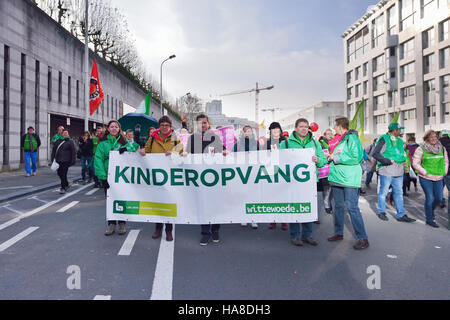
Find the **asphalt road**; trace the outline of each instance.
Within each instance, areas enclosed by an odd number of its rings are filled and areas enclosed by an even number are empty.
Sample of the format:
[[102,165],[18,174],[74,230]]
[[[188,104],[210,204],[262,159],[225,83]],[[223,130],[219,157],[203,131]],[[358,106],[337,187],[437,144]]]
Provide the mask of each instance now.
[[[360,203],[371,247],[363,251],[355,251],[352,247],[355,241],[350,222],[347,215],[344,241],[330,244],[326,239],[333,234],[333,216],[320,213],[321,225],[315,225],[313,236],[319,243],[318,247],[296,247],[290,244],[288,231],[268,230],[267,224],[262,224],[255,230],[237,225],[223,225],[220,234],[222,242],[204,247],[199,246],[200,227],[180,225],[175,227],[175,241],[171,243],[151,239],[155,224],[127,223],[127,235],[105,237],[105,199],[102,189],[86,196],[92,189],[91,185],[74,185],[64,197],[55,189],[0,205],[0,299],[88,299],[131,299],[219,300],[224,299],[288,300],[309,299],[450,299],[450,293],[450,232],[447,228],[448,223],[447,208],[436,210],[438,230],[424,225],[423,198],[421,190],[405,199],[407,214],[420,220],[412,224],[396,222],[392,208],[388,210],[389,222],[380,221],[375,215],[376,203],[375,190],[370,190]],[[369,289],[367,283],[374,265],[379,270],[380,288]]]

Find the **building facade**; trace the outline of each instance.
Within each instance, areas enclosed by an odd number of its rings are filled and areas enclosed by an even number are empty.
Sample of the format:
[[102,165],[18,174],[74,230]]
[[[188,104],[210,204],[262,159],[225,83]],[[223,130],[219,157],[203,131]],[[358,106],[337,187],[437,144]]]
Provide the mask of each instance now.
[[335,119],[345,114],[344,102],[331,102],[323,101],[311,106],[303,108],[299,108],[299,111],[293,113],[288,116],[283,118],[278,121],[282,127],[283,131],[293,132],[295,128],[295,124],[296,120],[300,118],[304,118],[310,122],[316,122],[319,127],[319,131],[315,133],[315,136],[320,136],[322,132],[329,128],[333,128],[335,123]]
[[376,135],[387,132],[389,123],[400,110],[400,122],[405,128],[406,136],[415,136],[419,142],[427,129],[441,130],[450,128],[450,35],[449,31],[450,19],[450,0],[382,0],[375,6],[370,7],[366,13],[341,36],[344,40],[346,89],[346,115],[352,118],[361,100],[365,100],[365,132]]
[[228,117],[222,113],[222,100],[213,100],[205,104],[205,112],[208,116],[213,127],[213,128],[220,127],[233,126],[236,134],[239,135],[244,126],[250,125],[252,127],[256,129],[258,126],[256,122],[249,120],[245,118],[232,117]]
[[[38,155],[40,165],[48,164],[51,151],[49,145],[49,141],[60,124],[69,128],[71,137],[77,139],[84,130],[85,107],[84,102],[84,44],[77,39],[29,0],[0,0],[0,170],[12,170],[24,165],[23,153],[20,147],[20,139],[30,125],[34,127],[42,142]],[[104,92],[104,101],[100,107],[90,118],[89,129],[93,130],[97,126],[122,116],[124,103],[136,107],[146,96],[137,86],[110,64],[91,51],[90,56],[90,69],[95,57],[98,65],[100,81]],[[151,103],[155,106],[153,116],[158,119],[162,114],[156,102]]]

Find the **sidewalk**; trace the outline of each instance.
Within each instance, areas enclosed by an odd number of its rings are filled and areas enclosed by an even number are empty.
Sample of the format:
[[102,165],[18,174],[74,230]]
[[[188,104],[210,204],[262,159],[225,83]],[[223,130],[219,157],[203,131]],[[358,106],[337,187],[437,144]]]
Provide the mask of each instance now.
[[[48,167],[40,167],[37,171],[36,176],[26,177],[26,173],[24,169],[11,172],[0,173],[0,203],[5,202],[20,197],[57,187],[60,185],[60,180],[56,172],[54,172]],[[70,183],[81,179],[81,166],[78,162],[76,165],[69,168],[68,175],[69,184]]]

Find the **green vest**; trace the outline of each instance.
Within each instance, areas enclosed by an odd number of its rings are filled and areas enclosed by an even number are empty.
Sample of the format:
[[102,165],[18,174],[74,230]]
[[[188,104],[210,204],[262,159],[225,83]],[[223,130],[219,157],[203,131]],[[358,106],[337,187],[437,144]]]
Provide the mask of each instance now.
[[[30,135],[28,133],[25,138],[24,145],[24,151],[31,151],[31,148],[29,138]],[[33,135],[31,135],[31,138],[33,147],[33,151],[37,151],[37,141]]]
[[[406,161],[406,158],[404,148],[404,143],[401,139],[394,136],[388,133],[388,134],[383,135],[380,139],[384,139],[386,145],[386,149],[383,153],[382,156],[388,159],[394,160],[396,163],[401,164]],[[380,167],[384,165],[383,164],[379,162],[378,164]]]
[[443,147],[440,153],[436,155],[436,154],[427,153],[422,146],[421,146],[423,153],[422,165],[423,167],[429,175],[441,176],[445,176],[446,175],[445,168],[444,149]]
[[95,155],[97,148],[97,147],[99,143],[99,137],[95,136],[92,140],[93,140],[93,154]]

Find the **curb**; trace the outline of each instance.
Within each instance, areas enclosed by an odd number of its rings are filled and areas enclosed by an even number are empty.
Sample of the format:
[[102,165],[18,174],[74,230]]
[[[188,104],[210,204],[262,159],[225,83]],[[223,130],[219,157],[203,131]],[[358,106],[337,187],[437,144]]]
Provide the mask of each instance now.
[[[6,202],[12,200],[29,195],[54,188],[60,185],[60,181],[56,183],[51,183],[32,188],[29,189],[24,191],[21,191],[9,194],[5,196],[0,196],[0,203]],[[79,180],[81,180],[82,176],[78,176],[73,178],[69,181],[69,183],[73,183]]]

